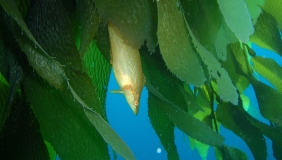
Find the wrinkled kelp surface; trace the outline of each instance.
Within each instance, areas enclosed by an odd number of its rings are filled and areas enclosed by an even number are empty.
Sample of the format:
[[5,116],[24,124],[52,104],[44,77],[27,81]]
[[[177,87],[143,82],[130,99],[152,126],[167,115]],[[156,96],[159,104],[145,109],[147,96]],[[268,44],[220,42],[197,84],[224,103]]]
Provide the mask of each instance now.
[[[118,154],[127,159],[136,159],[132,151],[107,122],[105,107],[106,94],[111,68],[110,44],[107,23],[111,22],[120,30],[125,42],[139,49],[143,71],[146,78],[146,86],[149,92],[148,103],[148,114],[151,124],[168,154],[167,158],[172,160],[179,159],[174,139],[174,127],[178,128],[189,136],[191,146],[197,148],[201,156],[206,155],[209,147],[215,147],[216,159],[248,159],[243,150],[226,145],[219,129],[221,125],[238,135],[249,147],[255,159],[267,159],[265,136],[272,141],[273,156],[277,159],[282,159],[282,68],[275,60],[258,56],[252,48],[251,42],[282,56],[282,47],[281,33],[282,25],[282,3],[278,0],[163,0],[139,0],[131,1],[109,0],[102,1],[96,0],[0,0],[0,145],[0,156],[9,159],[55,159],[57,154],[62,159],[109,159],[108,144]],[[254,88],[261,115],[268,120],[269,124],[263,123],[251,115],[246,108],[250,107],[243,92],[250,86]],[[257,74],[265,78],[272,86],[259,81]]]

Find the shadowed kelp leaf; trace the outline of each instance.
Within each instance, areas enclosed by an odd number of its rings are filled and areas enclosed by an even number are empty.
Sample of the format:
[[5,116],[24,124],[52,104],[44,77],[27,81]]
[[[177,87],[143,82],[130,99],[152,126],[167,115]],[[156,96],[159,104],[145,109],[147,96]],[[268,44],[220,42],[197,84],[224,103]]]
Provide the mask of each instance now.
[[84,54],[86,50],[90,44],[94,37],[99,25],[100,21],[100,19],[95,7],[94,2],[91,0],[78,0],[77,3],[77,11],[79,16],[81,27],[82,32],[81,35],[81,40],[79,52],[80,52],[81,57],[84,57]]
[[140,48],[146,39],[146,44],[150,51],[153,51],[157,43],[157,39],[156,35],[157,29],[156,24],[157,26],[156,5],[154,1],[148,0],[121,1],[111,0],[104,0],[102,1],[98,0],[94,0],[98,12],[102,17],[106,21],[110,21],[115,26],[120,29],[120,32],[123,36],[125,41],[130,44],[136,48]]
[[218,87],[219,95],[222,100],[230,102],[236,105],[237,103],[238,105],[238,95],[236,91],[236,89],[232,83],[232,82],[227,72],[224,68],[221,67],[221,65],[211,52],[207,51],[197,40],[193,34],[186,20],[185,19],[186,25],[186,26],[192,39],[192,41],[197,51],[201,57],[204,63],[206,64],[211,75],[213,77],[217,80],[216,81]]
[[148,100],[148,116],[150,117],[150,121],[163,146],[167,152],[168,153],[167,158],[167,159],[172,160],[179,159],[179,155],[178,155],[176,146],[174,142],[174,126],[172,122],[169,119],[166,114],[162,112],[160,107],[155,104],[169,105],[168,104],[162,101],[151,93],[149,91]]
[[281,127],[282,127],[282,101],[281,96],[282,98],[282,93],[255,79],[252,79],[252,84],[256,95],[260,110],[260,112],[262,115],[264,117],[275,123],[277,125]]
[[216,113],[217,120],[226,128],[229,129],[244,140],[252,152],[255,159],[258,160],[265,160],[267,156],[266,149],[266,145],[265,140],[262,134],[259,129],[252,125],[244,115],[237,107],[239,107],[240,106],[235,106],[229,103],[220,103],[218,106]]
[[282,42],[279,30],[277,26],[277,23],[273,16],[264,11],[263,11],[258,19],[257,23],[255,26],[255,30],[254,34],[250,37],[250,41],[254,42],[255,43],[261,47],[264,48],[268,49],[277,53],[281,55],[282,57]]
[[282,93],[282,67],[273,60],[268,58],[259,57],[257,56],[258,57],[253,57],[252,60],[255,71],[256,71],[261,75],[264,77],[277,88],[278,91]]
[[45,54],[47,54],[38,43],[35,39],[34,37],[27,26],[20,12],[19,11],[15,2],[15,0],[0,0],[0,3],[3,8],[10,16],[14,18],[14,19],[21,28],[26,34],[33,43],[34,43],[35,47],[37,47]]
[[279,0],[264,0],[266,1],[264,6],[263,7],[264,10],[268,13],[272,15],[276,20],[278,24],[278,27],[281,31],[282,29],[282,11],[281,13],[282,6],[282,2]]
[[2,129],[2,127],[6,119],[7,112],[5,111],[7,111],[6,106],[7,108],[8,93],[8,89],[9,87],[6,81],[0,72],[0,132]]
[[44,49],[50,56],[55,57],[57,61],[64,65],[77,71],[80,71],[82,67],[81,62],[80,56],[77,50],[75,43],[75,38],[73,33],[73,29],[71,25],[69,16],[67,11],[62,4],[61,0],[47,0],[49,1],[41,0],[36,0],[38,1],[33,1],[29,9],[27,16],[27,24],[30,30],[33,34],[36,39]]
[[175,0],[165,0],[157,2],[158,10],[158,34],[157,32],[159,44],[162,56],[166,64],[170,71],[183,81],[196,86],[201,86],[206,79],[204,76],[203,70],[195,53],[192,48],[192,45],[188,36],[188,33],[185,27],[185,23],[183,19],[183,15],[181,11],[176,7],[177,1]]
[[220,9],[226,22],[229,27],[235,34],[238,39],[243,42],[246,43],[249,41],[249,36],[253,34],[254,30],[253,25],[251,19],[252,18],[249,12],[247,5],[244,0],[227,0],[229,1],[223,0],[217,0]]
[[50,160],[49,155],[43,139],[40,132],[40,127],[36,118],[32,110],[29,105],[26,101],[25,96],[17,100],[15,104],[11,107],[11,111],[0,134],[0,157],[9,160],[15,159],[32,160]]
[[247,158],[246,154],[242,151],[238,149],[233,147],[229,147],[224,145],[225,146],[219,147],[214,148],[216,149],[216,156],[217,160],[247,160]]

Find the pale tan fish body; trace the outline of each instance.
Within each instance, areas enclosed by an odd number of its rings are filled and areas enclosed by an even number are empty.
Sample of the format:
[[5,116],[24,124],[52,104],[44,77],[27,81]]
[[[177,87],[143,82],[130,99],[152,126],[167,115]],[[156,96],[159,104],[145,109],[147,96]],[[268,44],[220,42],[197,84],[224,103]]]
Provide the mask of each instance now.
[[140,56],[138,48],[133,47],[124,41],[122,36],[119,31],[112,23],[108,22],[108,27],[110,39],[111,47],[111,61],[115,77],[129,105],[135,114],[139,113],[138,112],[141,92],[145,84],[145,78],[143,74]]

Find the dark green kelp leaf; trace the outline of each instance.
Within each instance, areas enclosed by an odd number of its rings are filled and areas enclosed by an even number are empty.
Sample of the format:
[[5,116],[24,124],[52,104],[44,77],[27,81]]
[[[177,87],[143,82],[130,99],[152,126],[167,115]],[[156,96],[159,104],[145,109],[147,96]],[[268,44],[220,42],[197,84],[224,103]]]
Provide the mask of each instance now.
[[95,7],[94,2],[89,0],[80,0],[78,1],[77,2],[77,11],[79,16],[81,27],[81,32],[82,30],[81,36],[81,40],[79,52],[82,58],[86,50],[90,44],[94,37],[99,25],[100,21],[100,19]]
[[266,1],[263,7],[264,10],[268,13],[272,15],[276,20],[277,21],[279,30],[282,30],[282,15],[281,11],[282,7],[282,4],[280,0],[264,0]]
[[224,145],[225,146],[219,147],[214,148],[216,149],[216,154],[217,160],[247,160],[247,158],[246,154],[242,151],[238,149],[233,147],[229,147]]
[[33,46],[33,45],[32,41],[28,39],[28,38],[25,34],[21,35],[19,30],[15,28],[15,36],[21,48],[26,55],[29,62],[39,75],[50,84],[56,88],[63,89],[61,90],[66,89],[67,86],[65,74],[61,64],[59,63],[49,56],[45,54],[38,48]]
[[110,64],[100,52],[95,42],[93,41],[92,41],[89,46],[86,50],[85,55],[83,59],[83,62],[87,72],[92,81],[94,86],[95,86],[95,90],[98,96],[100,107],[103,108],[102,112],[100,113],[104,119],[106,118],[105,107],[106,94],[108,81],[109,81],[111,66]]
[[18,9],[15,1],[13,0],[0,0],[0,3],[3,8],[10,16],[14,18],[14,19],[21,28],[26,34],[33,43],[34,43],[35,47],[37,47],[45,54],[47,54],[42,48],[36,40],[30,31],[25,22],[21,14]]
[[80,56],[75,43],[75,39],[72,26],[70,22],[69,14],[62,4],[61,0],[49,0],[47,1],[43,0],[32,1],[32,4],[29,9],[28,16],[27,14],[26,22],[31,31],[36,39],[44,49],[50,56],[55,57],[57,61],[64,65],[77,71],[80,71],[82,67]]
[[218,87],[219,95],[222,100],[230,102],[236,105],[237,103],[238,105],[238,95],[236,89],[232,83],[232,82],[228,74],[225,69],[221,67],[221,65],[211,52],[207,51],[198,41],[193,34],[186,20],[185,19],[186,25],[186,26],[192,39],[192,41],[197,51],[201,57],[204,63],[206,64],[211,75],[213,77],[217,80],[216,81]]
[[261,47],[271,50],[281,55],[282,55],[282,42],[276,20],[273,17],[273,16],[268,13],[264,11],[263,11],[258,19],[257,23],[255,26],[255,30],[254,34],[250,37],[250,41],[254,42],[255,43]]
[[203,70],[200,64],[196,54],[192,48],[192,45],[188,35],[189,34],[186,29],[184,20],[182,12],[176,7],[181,7],[176,5],[178,3],[176,0],[170,1],[172,0],[166,0],[157,2],[158,10],[158,34],[157,32],[159,44],[162,55],[165,62],[170,71],[183,81],[196,86],[201,86],[206,79],[204,75]]
[[7,112],[7,108],[8,92],[9,86],[5,79],[4,78],[0,72],[0,132],[2,129],[2,127],[6,119]]
[[[210,144],[208,145],[218,146],[223,144],[224,138],[220,135],[215,132],[210,128],[203,123],[187,113],[173,105],[173,104],[166,102],[166,106],[159,102],[163,102],[161,101],[156,101],[155,105],[160,107],[163,112],[165,113],[173,124],[185,133],[191,137],[203,143]],[[150,88],[151,93],[157,97],[162,97],[162,98],[159,99],[164,99],[161,94],[154,88],[153,88],[149,85],[147,85],[148,89]]]
[[40,132],[40,127],[36,118],[28,103],[26,101],[25,97],[21,97],[19,100],[18,98],[16,103],[12,106],[10,114],[5,123],[3,129],[0,134],[0,157],[7,159],[13,159],[34,160],[50,160],[49,155],[43,139]]
[[147,0],[143,0],[127,1],[126,2],[113,0],[104,0],[102,1],[98,0],[94,0],[98,12],[102,17],[105,21],[109,21],[115,25],[116,27],[120,29],[120,33],[123,35],[125,41],[130,44],[136,48],[140,48],[146,39],[146,44],[150,51],[153,51],[157,43],[157,39],[156,35],[157,29],[157,11],[155,2]]
[[282,67],[273,60],[268,58],[259,57],[257,56],[258,57],[253,57],[252,60],[254,68],[254,70],[258,72],[258,73],[264,77],[271,83],[275,86],[278,91],[282,93],[282,85],[281,87],[282,81]]
[[229,27],[235,34],[238,39],[243,42],[246,43],[249,41],[249,36],[253,34],[254,30],[253,25],[251,20],[251,16],[248,9],[246,2],[243,0],[227,0],[229,1],[221,0],[217,0],[220,9],[226,22]]
[[257,99],[260,110],[260,112],[262,115],[264,117],[275,123],[277,125],[281,127],[282,127],[282,101],[281,96],[282,98],[282,93],[255,79],[252,79],[252,83]]
[[[174,76],[170,72],[166,70],[165,65],[162,59],[160,54],[157,49],[155,54],[150,55],[150,54],[141,49],[141,54],[143,69],[143,71],[146,77],[146,86],[149,92],[151,92],[154,96],[158,97],[161,101],[156,101],[155,107],[156,106],[160,107],[160,110],[164,112],[168,117],[172,123],[185,133],[193,138],[197,139],[199,141],[212,145],[221,145],[225,139],[223,137],[216,133],[202,122],[198,120],[186,112],[188,107],[188,110],[193,107],[200,109],[195,100],[187,91],[182,92],[183,88],[182,83]],[[162,106],[163,102],[165,102],[166,106]],[[188,99],[186,99],[182,96],[187,96]]]
[[101,53],[105,58],[109,63],[111,59],[110,51],[110,47],[111,49],[110,43],[108,29],[108,25],[101,23],[100,23],[99,27],[94,39],[95,39],[95,41]]
[[265,160],[267,156],[266,149],[266,144],[263,135],[258,128],[252,125],[244,115],[238,108],[238,106],[235,106],[229,103],[220,103],[218,106],[216,113],[217,120],[226,128],[229,129],[244,140],[250,149],[253,154],[254,158],[258,160]]
[[[174,125],[165,114],[166,113],[162,112],[160,107],[155,105],[156,104],[168,105],[166,103],[162,101],[151,93],[149,91],[148,100],[148,115],[150,118],[151,125],[152,125],[161,142],[168,154],[167,157],[170,160],[172,160],[179,159],[179,155],[178,155],[176,146],[174,142]],[[160,102],[155,102],[158,101]]]
[[278,157],[282,157],[282,152],[281,154],[282,146],[282,141],[281,137],[282,133],[282,130],[276,127],[267,125],[256,119],[247,113],[243,108],[239,108],[244,114],[245,116],[248,120],[251,123],[259,129],[260,129],[261,132],[270,139],[272,140],[273,154],[276,159],[281,159]]
[[[24,90],[26,91],[27,97],[31,104],[40,124],[40,129],[43,136],[46,141],[50,142],[58,154],[62,159],[109,159],[109,157],[106,144],[85,115],[80,104],[75,101],[73,95],[69,90],[61,91],[54,89],[40,79],[36,74],[29,72],[29,76],[26,77],[23,83]],[[85,85],[90,85],[83,88],[82,84],[75,83],[73,87],[81,92],[79,94],[83,93],[82,89],[89,88],[85,91],[88,92],[84,97],[88,103],[92,101],[91,106],[97,106],[99,105],[95,95],[93,86],[91,81],[84,81]],[[85,74],[76,77],[76,82],[82,81],[86,80]],[[92,100],[89,99],[91,95]]]

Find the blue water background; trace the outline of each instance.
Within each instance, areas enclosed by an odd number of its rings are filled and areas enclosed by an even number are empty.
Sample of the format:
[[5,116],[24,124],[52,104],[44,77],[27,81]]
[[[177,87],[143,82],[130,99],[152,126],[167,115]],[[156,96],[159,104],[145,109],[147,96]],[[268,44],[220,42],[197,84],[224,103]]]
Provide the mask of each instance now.
[[[108,92],[106,102],[106,110],[109,123],[113,128],[128,145],[132,150],[138,160],[163,160],[167,159],[167,154],[163,147],[150,122],[148,115],[148,105],[147,107],[148,92],[145,87],[142,92],[140,104],[139,114],[135,116],[126,101],[122,94],[113,94]],[[196,149],[191,150],[188,138],[183,132],[176,128],[175,129],[175,143],[177,146],[178,153],[181,160],[201,160],[201,157]],[[225,145],[238,148],[245,152],[249,160],[254,160],[253,156],[249,148],[243,140],[235,135],[232,131],[228,130],[221,126],[220,129],[220,134],[225,137]],[[251,102],[251,114],[268,125],[270,123],[260,115],[256,98],[252,87],[250,86],[245,90],[245,95],[248,96]],[[252,45],[258,56],[262,56],[266,58],[272,58],[282,66],[282,59],[279,55],[268,50],[262,49],[255,45]],[[111,73],[110,82],[109,81],[108,91],[120,89],[114,77],[113,73]],[[275,159],[272,154],[272,143],[266,136],[268,159],[270,160]],[[207,160],[212,160],[216,159],[214,150],[211,146],[208,153]],[[261,81],[271,86],[273,86],[266,80],[255,73],[255,76]],[[112,160],[114,159],[113,152],[110,146],[109,151]],[[117,154],[117,159],[119,160],[124,159]]]

